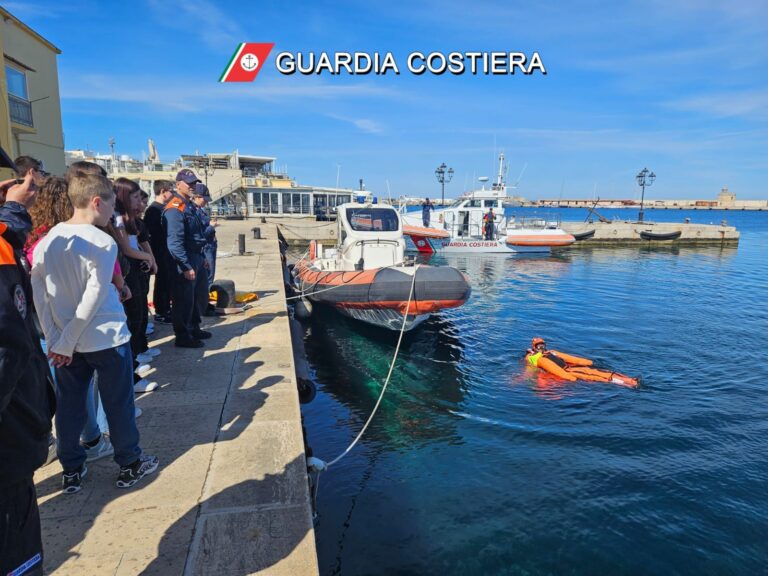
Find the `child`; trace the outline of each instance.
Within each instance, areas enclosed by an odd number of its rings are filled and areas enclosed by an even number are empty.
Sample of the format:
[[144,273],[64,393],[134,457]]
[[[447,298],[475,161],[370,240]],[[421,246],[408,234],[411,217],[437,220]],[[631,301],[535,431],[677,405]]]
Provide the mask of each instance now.
[[126,489],[158,468],[157,457],[142,454],[134,412],[133,363],[126,319],[117,291],[111,282],[117,251],[114,240],[95,226],[106,226],[114,209],[115,195],[106,178],[77,171],[70,177],[68,193],[74,210],[72,218],[53,227],[34,250],[32,276],[34,300],[48,345],[48,355],[52,360],[56,371],[58,408],[56,418],[59,459],[64,470],[62,482],[64,493],[80,492],[82,480],[87,473],[85,449],[79,440],[86,417],[86,395],[94,371],[99,376],[99,390],[109,425],[115,460],[121,468],[115,485]]

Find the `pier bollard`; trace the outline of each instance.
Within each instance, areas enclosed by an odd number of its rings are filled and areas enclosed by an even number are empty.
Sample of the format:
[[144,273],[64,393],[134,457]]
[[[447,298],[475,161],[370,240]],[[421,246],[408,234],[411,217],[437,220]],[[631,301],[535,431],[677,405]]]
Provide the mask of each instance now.
[[238,234],[238,243],[239,255],[244,255],[245,251],[245,235],[243,234]]
[[254,227],[253,229],[252,227],[253,237],[255,239],[261,239],[261,231],[259,227]]

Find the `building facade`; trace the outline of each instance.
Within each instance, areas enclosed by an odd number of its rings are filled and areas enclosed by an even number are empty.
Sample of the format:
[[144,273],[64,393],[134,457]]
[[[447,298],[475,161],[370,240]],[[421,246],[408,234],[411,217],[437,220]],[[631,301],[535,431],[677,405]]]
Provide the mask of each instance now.
[[45,170],[54,174],[63,175],[65,168],[64,148],[57,64],[57,57],[62,51],[0,6],[0,52],[3,56],[3,65],[0,69],[0,146],[13,158],[23,155],[28,155],[43,161]]

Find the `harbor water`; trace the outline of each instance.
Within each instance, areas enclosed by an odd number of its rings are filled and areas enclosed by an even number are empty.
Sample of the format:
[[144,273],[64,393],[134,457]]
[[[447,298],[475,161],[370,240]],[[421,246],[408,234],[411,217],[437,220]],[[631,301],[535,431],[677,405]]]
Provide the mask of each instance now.
[[[768,214],[762,212],[646,211],[646,220],[713,223],[726,219],[743,233],[738,247],[581,248],[537,256],[436,256],[429,263],[456,266],[470,277],[474,294],[465,306],[438,314],[405,337],[389,389],[369,429],[355,449],[320,478],[316,534],[321,574],[377,575],[408,574],[509,574],[534,575],[643,574],[750,575],[768,571],[768,374]],[[305,326],[305,346],[319,395],[303,409],[310,444],[318,457],[328,461],[347,447],[373,409],[395,349],[396,334],[361,325],[319,306]],[[533,336],[545,337],[550,348],[592,358],[596,363],[644,379],[639,389],[596,383],[554,384],[527,368],[522,358]],[[559,213],[564,220],[583,220],[587,211],[568,209]],[[629,218],[629,211],[616,210],[607,217]],[[532,210],[516,209],[518,216],[533,214]]]

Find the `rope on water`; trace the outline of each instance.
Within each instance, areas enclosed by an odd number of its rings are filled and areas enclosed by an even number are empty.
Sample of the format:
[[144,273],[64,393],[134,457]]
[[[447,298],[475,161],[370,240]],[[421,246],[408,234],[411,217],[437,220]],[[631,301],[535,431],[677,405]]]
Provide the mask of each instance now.
[[342,458],[346,456],[358,442],[366,431],[377,411],[389,384],[399,352],[408,318],[408,313],[414,294],[416,276],[419,265],[414,266],[413,276],[408,299],[403,318],[403,320],[394,354],[383,387],[371,413],[360,431],[350,445],[340,454],[335,458],[327,463],[317,457],[312,457],[307,460],[308,468],[316,473],[312,498],[314,516],[316,517],[316,503],[320,473],[339,462]]

